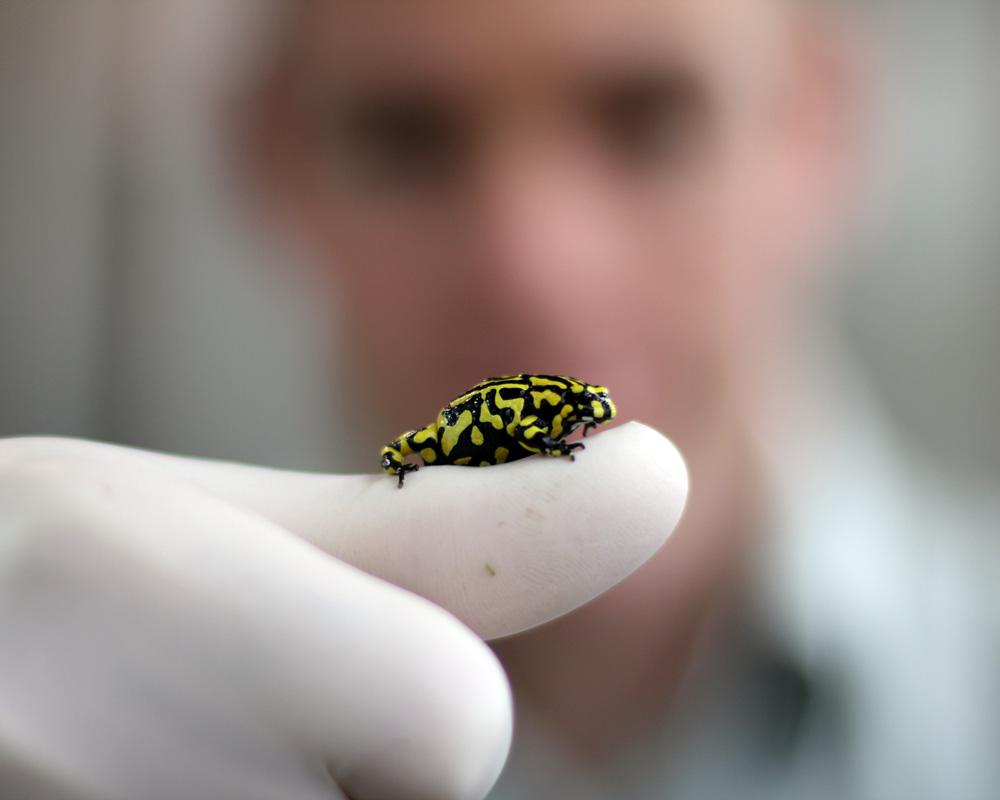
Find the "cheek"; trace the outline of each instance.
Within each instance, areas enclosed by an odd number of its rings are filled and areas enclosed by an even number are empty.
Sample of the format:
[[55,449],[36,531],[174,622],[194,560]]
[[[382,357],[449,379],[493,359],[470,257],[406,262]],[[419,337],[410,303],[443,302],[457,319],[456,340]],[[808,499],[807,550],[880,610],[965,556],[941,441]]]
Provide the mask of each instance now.
[[482,371],[490,369],[486,344],[495,325],[489,314],[477,314],[469,299],[479,293],[463,243],[461,227],[454,215],[433,213],[426,207],[402,207],[383,202],[374,207],[328,208],[323,229],[323,260],[336,274],[335,287],[344,318],[344,346],[364,392],[364,400],[389,429],[411,427],[438,410],[443,398],[486,376]]
[[448,245],[452,233],[438,221],[425,218],[417,211],[410,212],[387,205],[381,207],[365,208],[338,207],[329,209],[322,229],[324,258],[329,267],[336,271],[346,299],[346,313],[366,337],[379,337],[391,331],[397,334],[404,327],[414,333],[424,329],[437,318],[435,311],[442,293],[443,280],[435,265],[448,263],[453,257]]
[[683,204],[669,199],[652,206],[643,223],[647,231],[648,251],[642,260],[647,266],[636,301],[644,304],[648,317],[661,317],[659,341],[661,346],[688,348],[703,357],[726,355],[741,344],[768,312],[779,283],[784,279],[776,240],[788,224],[782,219],[773,174],[761,165],[757,168],[732,169],[685,198]]
[[609,367],[609,384],[615,371],[620,374],[614,385],[628,388],[634,404],[646,403],[648,398],[661,398],[681,416],[693,417],[708,408],[734,368],[757,356],[759,336],[767,326],[780,277],[773,258],[773,236],[780,228],[771,217],[776,204],[763,177],[746,170],[741,173],[732,172],[701,184],[696,191],[650,193],[632,208],[630,238],[636,245],[631,262],[622,263],[618,280],[607,290],[605,311],[615,318],[606,327],[614,332],[616,359]]
[[623,299],[621,313],[625,318],[630,307],[643,312],[631,318],[644,327],[645,340],[670,349],[704,350],[710,346],[726,316],[726,285],[733,275],[741,252],[738,219],[734,212],[732,197],[718,192],[706,192],[694,199],[688,198],[682,203],[666,198],[648,204],[636,220],[633,238],[643,243],[633,268],[634,276],[629,283],[628,297]]

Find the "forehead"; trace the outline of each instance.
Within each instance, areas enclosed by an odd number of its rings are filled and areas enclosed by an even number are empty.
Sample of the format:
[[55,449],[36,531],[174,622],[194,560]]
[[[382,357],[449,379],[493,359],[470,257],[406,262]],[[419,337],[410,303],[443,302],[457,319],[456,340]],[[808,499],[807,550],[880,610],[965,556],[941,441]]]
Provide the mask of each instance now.
[[471,88],[526,79],[572,77],[576,72],[647,65],[673,65],[733,79],[768,72],[778,63],[784,31],[781,0],[476,0],[470,2],[447,0],[301,0],[289,29],[288,55],[311,75],[323,77],[327,82],[349,85],[362,81],[400,78]]

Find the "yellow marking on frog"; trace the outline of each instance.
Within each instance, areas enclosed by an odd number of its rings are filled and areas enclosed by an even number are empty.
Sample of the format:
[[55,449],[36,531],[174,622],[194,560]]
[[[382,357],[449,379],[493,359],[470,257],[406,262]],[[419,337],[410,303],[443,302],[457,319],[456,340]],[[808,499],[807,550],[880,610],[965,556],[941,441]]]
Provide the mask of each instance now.
[[423,461],[427,464],[433,463],[436,459],[436,452],[430,448],[426,448],[421,450],[419,454]]
[[564,426],[563,424],[564,420],[561,414],[555,416],[551,424],[549,433],[550,437],[557,440],[561,438]]
[[533,401],[536,407],[540,407],[544,401],[553,406],[557,405],[561,399],[561,394],[551,390],[546,390],[542,391],[533,391],[530,393]]
[[471,461],[471,456],[467,456],[469,457],[465,457],[457,459],[453,462],[455,465],[459,465],[463,466],[468,465]]
[[575,381],[575,379],[569,379],[558,377],[549,377],[534,375],[530,377],[531,384],[537,386],[545,386],[549,385],[558,387],[561,389],[565,387],[568,381]]
[[503,427],[503,421],[501,417],[491,412],[485,402],[484,402],[480,409],[480,413],[479,422],[484,423],[488,423],[497,430],[501,430]]
[[592,406],[594,410],[594,416],[595,420],[600,419],[604,416],[604,409],[600,402],[596,401],[592,401]]
[[445,427],[443,435],[440,440],[441,450],[445,457],[449,456],[452,450],[456,445],[461,434],[467,427],[472,424],[472,414],[470,410],[465,410],[460,414],[458,419],[454,425]]
[[509,399],[505,399],[500,396],[499,392],[495,392],[493,396],[498,410],[510,408],[513,412],[513,418],[511,423],[507,427],[507,431],[508,435],[513,436],[517,422],[524,410],[524,405],[525,401],[523,397],[516,397]]
[[544,434],[544,430],[536,425],[531,425],[523,431],[523,435],[525,439],[531,439],[535,436],[539,434]]
[[477,446],[481,446],[484,441],[484,437],[482,432],[478,426],[473,426],[471,429],[470,437],[473,444]]
[[437,441],[437,426],[435,425],[417,431],[413,434],[412,439],[415,444],[422,444],[430,440]]
[[484,460],[480,462],[480,466],[491,466],[492,462]]
[[565,421],[574,411],[574,406],[570,404],[565,404],[554,418],[551,425],[550,436],[554,439],[558,440],[562,437],[565,426]]
[[509,454],[509,450],[504,447],[497,447],[495,451],[494,456],[495,463],[500,464],[505,463],[507,458]]

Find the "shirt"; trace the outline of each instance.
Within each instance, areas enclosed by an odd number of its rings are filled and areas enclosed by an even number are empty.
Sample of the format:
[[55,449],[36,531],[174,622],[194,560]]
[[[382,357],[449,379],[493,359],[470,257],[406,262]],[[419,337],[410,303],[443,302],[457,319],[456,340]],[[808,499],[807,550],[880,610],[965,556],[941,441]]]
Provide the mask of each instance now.
[[721,798],[899,800],[1000,798],[1000,593],[997,588],[997,517],[945,490],[943,479],[898,443],[873,405],[863,398],[838,426],[790,427],[763,447],[771,499],[747,603],[753,613],[739,620],[725,613],[711,624],[669,719],[643,741],[628,743],[618,764],[597,766],[574,763],[526,709],[518,708],[511,757],[489,800],[670,798],[674,800]]

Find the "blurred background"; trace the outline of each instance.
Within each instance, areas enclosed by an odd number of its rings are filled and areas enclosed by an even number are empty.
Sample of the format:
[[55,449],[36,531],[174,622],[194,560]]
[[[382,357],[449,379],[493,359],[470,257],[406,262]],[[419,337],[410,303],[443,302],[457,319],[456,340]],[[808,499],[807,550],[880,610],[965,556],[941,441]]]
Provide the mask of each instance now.
[[[260,235],[241,201],[232,158],[231,114],[275,23],[271,4],[236,0],[78,0],[0,0],[0,435],[47,434],[82,436],[178,452],[308,469],[370,467],[344,455],[338,436],[336,325],[312,298],[303,256]],[[859,44],[871,69],[872,141],[870,210],[867,223],[841,255],[849,263],[827,299],[844,339],[905,431],[950,468],[1000,478],[1000,150],[1000,49],[1000,4],[992,0],[872,0],[852,3],[862,24]]]

